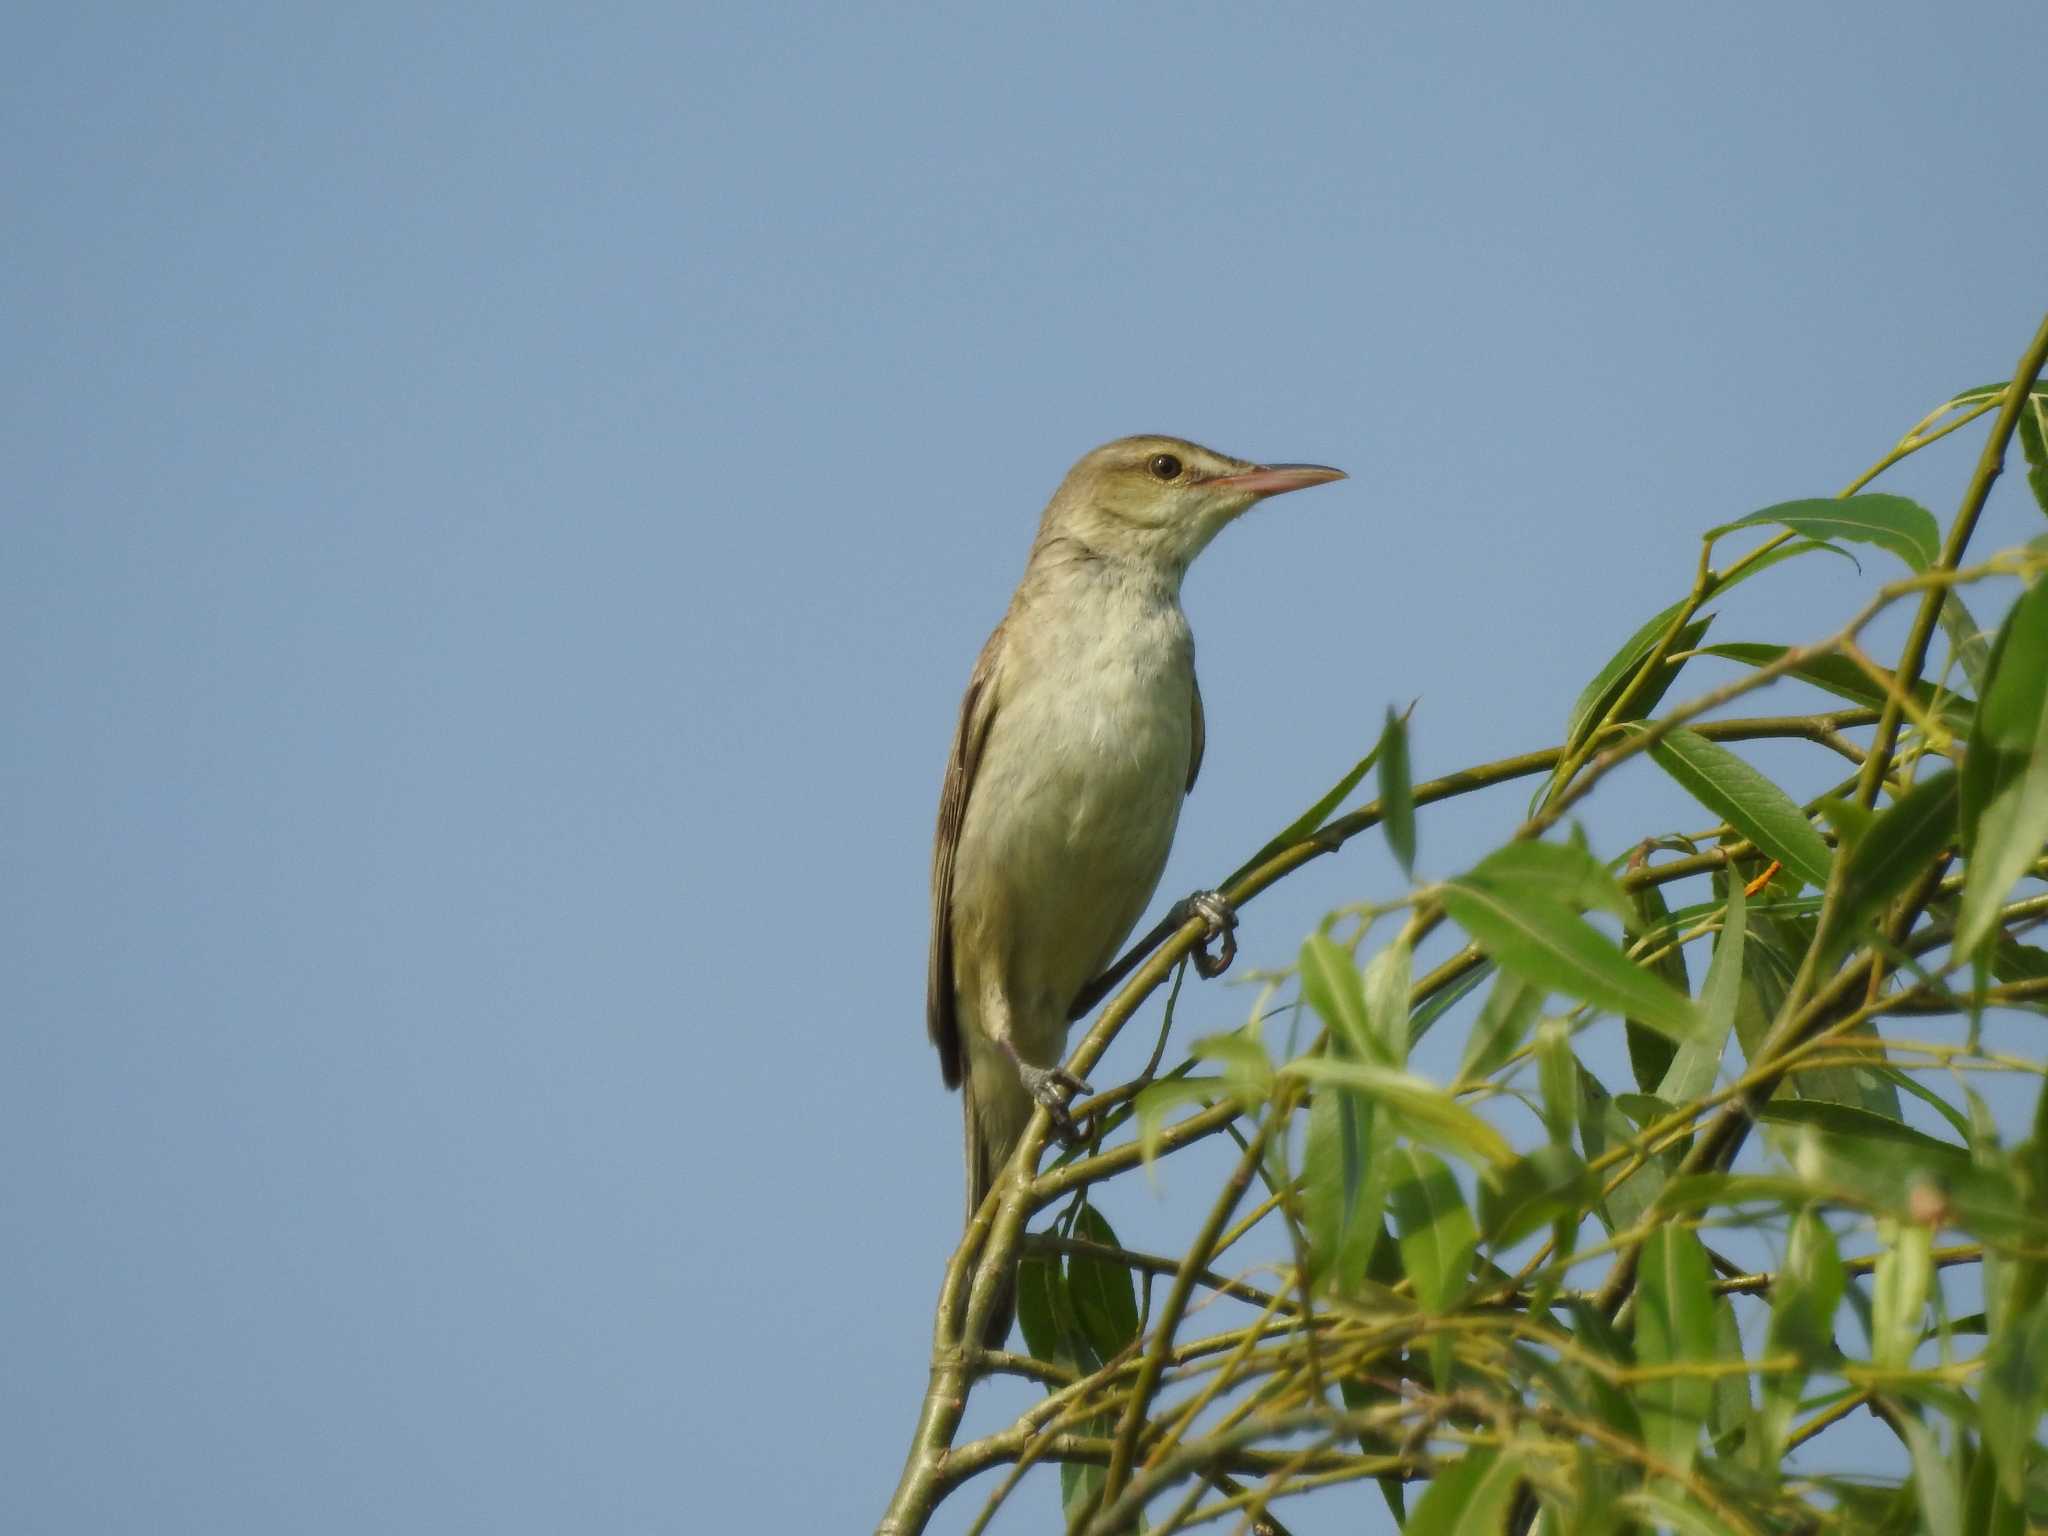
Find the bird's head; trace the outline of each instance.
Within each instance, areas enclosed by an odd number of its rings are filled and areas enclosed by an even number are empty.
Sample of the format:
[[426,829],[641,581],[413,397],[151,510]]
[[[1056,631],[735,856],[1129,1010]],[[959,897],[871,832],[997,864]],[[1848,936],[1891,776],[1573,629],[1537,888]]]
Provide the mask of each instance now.
[[1237,459],[1176,437],[1142,435],[1119,439],[1094,450],[1075,463],[1049,505],[1039,534],[1040,544],[1068,539],[1106,556],[1153,564],[1175,581],[1221,529],[1255,503],[1273,495],[1345,478],[1341,470],[1315,464],[1260,464]]

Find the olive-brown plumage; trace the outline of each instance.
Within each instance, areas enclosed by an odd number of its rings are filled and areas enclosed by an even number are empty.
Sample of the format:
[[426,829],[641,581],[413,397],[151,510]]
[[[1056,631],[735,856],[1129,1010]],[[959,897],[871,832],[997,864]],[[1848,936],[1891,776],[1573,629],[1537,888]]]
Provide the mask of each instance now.
[[[927,1022],[946,1084],[963,1087],[968,1214],[979,1205],[1021,1137],[1035,1101],[1059,1111],[1077,1085],[1058,1071],[1071,1005],[1111,962],[1150,901],[1168,857],[1183,797],[1199,771],[1205,731],[1191,634],[1178,597],[1187,566],[1226,524],[1265,496],[1341,478],[1341,471],[1313,465],[1260,466],[1169,437],[1141,436],[1098,447],[1075,464],[1045,510],[1023,578],[968,680],[941,793],[933,863]],[[991,1324],[991,1343],[1000,1343],[1010,1320],[1005,1306]]]

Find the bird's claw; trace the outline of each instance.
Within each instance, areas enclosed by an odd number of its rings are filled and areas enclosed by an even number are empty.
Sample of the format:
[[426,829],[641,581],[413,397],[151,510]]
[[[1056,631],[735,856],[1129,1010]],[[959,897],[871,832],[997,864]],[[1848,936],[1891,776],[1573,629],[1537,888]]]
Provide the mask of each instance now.
[[1094,1093],[1091,1085],[1062,1066],[1042,1068],[1020,1062],[1016,1065],[1020,1080],[1034,1101],[1047,1109],[1055,1131],[1065,1143],[1072,1144],[1078,1136],[1078,1127],[1067,1105],[1073,1096]]
[[[1234,906],[1221,891],[1205,890],[1195,892],[1180,903],[1177,912],[1182,922],[1198,916],[1204,920],[1208,932],[1193,952],[1192,958],[1198,975],[1205,979],[1213,979],[1227,971],[1237,952],[1235,937],[1237,918]],[[1212,956],[1208,947],[1211,940],[1219,943],[1219,950]]]

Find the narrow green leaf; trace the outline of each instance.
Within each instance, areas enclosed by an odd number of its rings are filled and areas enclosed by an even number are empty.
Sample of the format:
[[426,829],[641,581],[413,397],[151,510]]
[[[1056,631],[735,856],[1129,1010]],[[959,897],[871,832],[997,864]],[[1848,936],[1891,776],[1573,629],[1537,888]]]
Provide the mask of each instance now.
[[1427,1079],[1374,1063],[1311,1057],[1289,1062],[1282,1072],[1315,1084],[1333,1084],[1354,1089],[1386,1108],[1411,1137],[1453,1151],[1479,1161],[1502,1164],[1513,1159],[1513,1150],[1498,1130]]
[[1813,538],[1850,540],[1880,546],[1901,557],[1914,571],[1926,571],[1940,553],[1940,528],[1930,512],[1905,497],[1868,493],[1846,498],[1814,498],[1777,504],[1708,531],[1709,540],[1745,527],[1775,523]]
[[1470,967],[1454,981],[1437,991],[1411,1012],[1408,1023],[1408,1036],[1411,1047],[1423,1038],[1433,1025],[1473,991],[1485,983],[1495,972],[1496,968],[1491,961],[1482,958],[1479,963]]
[[[1631,956],[1639,956],[1644,969],[1684,995],[1693,995],[1684,946],[1674,941],[1681,928],[1673,922],[1669,908],[1658,885],[1646,885],[1627,892],[1633,915],[1624,925],[1624,947]],[[1669,1040],[1633,1019],[1625,1023],[1626,1044],[1637,1087],[1652,1092],[1665,1076],[1678,1049]]]
[[1408,1056],[1408,1000],[1412,982],[1412,951],[1404,935],[1374,955],[1365,968],[1362,983],[1368,1019],[1388,1065],[1404,1066]]
[[1382,831],[1390,848],[1405,874],[1412,878],[1416,844],[1416,828],[1406,723],[1389,708],[1379,747],[1379,779]]
[[1583,1160],[1567,1146],[1552,1143],[1538,1147],[1485,1180],[1480,1187],[1480,1229],[1491,1248],[1498,1252],[1511,1247],[1523,1238],[1563,1216],[1577,1218],[1598,1194],[1598,1183],[1591,1177]]
[[1682,1043],[1658,1088],[1658,1097],[1676,1105],[1704,1097],[1712,1088],[1734,1023],[1742,977],[1742,959],[1746,933],[1746,900],[1741,879],[1730,880],[1726,912],[1699,1001],[1706,1028],[1700,1038]]
[[1570,1030],[1563,1020],[1545,1020],[1539,1031],[1535,1050],[1545,1126],[1553,1144],[1568,1146],[1578,1120],[1579,1095],[1576,1090],[1579,1065],[1572,1050]]
[[1062,1315],[1069,1311],[1064,1289],[1064,1277],[1056,1260],[1028,1254],[1018,1260],[1016,1277],[1017,1317],[1028,1349],[1034,1358],[1053,1364],[1074,1365],[1076,1361],[1073,1345],[1062,1322]]
[[1774,1471],[1781,1465],[1785,1442],[1809,1371],[1826,1368],[1838,1354],[1834,1342],[1834,1321],[1842,1300],[1846,1278],[1833,1235],[1815,1209],[1808,1208],[1793,1222],[1783,1263],[1771,1292],[1771,1315],[1764,1353],[1773,1356],[1791,1354],[1800,1362],[1797,1370],[1766,1375],[1763,1379],[1762,1444],[1757,1453],[1757,1465]]
[[[1567,722],[1565,741],[1567,753],[1577,749],[1614,704],[1684,605],[1676,602],[1651,618],[1621,646],[1582,691]],[[1658,678],[1647,684],[1629,713],[1631,718],[1641,718],[1653,708],[1675,679],[1682,664],[1665,663]],[[1673,651],[1694,650],[1711,621],[1711,616],[1688,623],[1675,639]]]
[[[1716,1353],[1716,1335],[1707,1256],[1697,1237],[1686,1228],[1666,1225],[1654,1229],[1641,1248],[1635,1339],[1637,1362],[1642,1367],[1678,1367],[1712,1362]],[[1640,1382],[1634,1394],[1643,1421],[1645,1445],[1683,1474],[1692,1465],[1711,1400],[1711,1386],[1708,1377],[1673,1374]]]
[[1442,887],[1442,899],[1449,916],[1504,967],[1529,981],[1644,1023],[1679,1041],[1698,1036],[1704,1027],[1692,1002],[1628,961],[1618,947],[1581,917],[1547,899],[1547,893],[1499,886],[1467,876]]
[[1413,1285],[1417,1302],[1429,1313],[1442,1314],[1464,1295],[1478,1238],[1472,1217],[1450,1169],[1429,1151],[1405,1146],[1390,1154],[1394,1172],[1389,1201],[1400,1243],[1403,1266]]
[[1818,812],[1835,833],[1843,850],[1853,852],[1868,831],[1876,813],[1857,802],[1834,796],[1826,796],[1818,802]]
[[[1850,702],[1873,708],[1883,708],[1887,695],[1861,668],[1844,656],[1824,655],[1810,658],[1787,673]],[[1783,657],[1789,647],[1770,643],[1730,642],[1702,647],[1699,654],[1737,661],[1755,668],[1771,665]],[[1952,726],[1967,728],[1973,713],[1968,701],[1948,692],[1938,693],[1933,684],[1919,679],[1911,690],[1916,702],[1930,711],[1937,709]]]
[[1960,666],[1972,690],[1981,696],[1987,677],[1989,641],[1957,591],[1952,590],[1946,595],[1940,614],[1940,621],[1949,638],[1955,663]]
[[1813,1126],[1844,1139],[1882,1141],[1909,1148],[1931,1166],[1963,1165],[1969,1160],[1968,1150],[1904,1124],[1901,1120],[1855,1105],[1811,1099],[1792,1101],[1777,1101],[1758,1107],[1755,1117],[1769,1124]]
[[[1140,1325],[1135,1277],[1128,1268],[1110,1260],[1070,1254],[1067,1261],[1067,1287],[1082,1334],[1100,1359],[1109,1361],[1137,1339]],[[1109,1222],[1091,1205],[1083,1204],[1075,1222],[1076,1237],[1114,1248],[1123,1246]]]
[[1871,1294],[1870,1339],[1873,1365],[1880,1369],[1906,1370],[1922,1336],[1931,1271],[1931,1231],[1924,1225],[1887,1218],[1878,1223],[1879,1247]]
[[1942,1453],[1932,1428],[1912,1413],[1898,1413],[1892,1420],[1909,1448],[1914,1470],[1914,1485],[1921,1519],[1920,1530],[1931,1536],[1962,1536],[1962,1496],[1953,1465]]
[[1829,970],[1862,935],[1869,924],[1957,837],[1958,786],[1956,772],[1947,770],[1926,776],[1872,821],[1870,829],[1848,859],[1837,914],[1819,943],[1822,960]]
[[1198,1038],[1190,1047],[1190,1056],[1198,1060],[1219,1062],[1224,1070],[1224,1081],[1242,1104],[1252,1105],[1264,1102],[1270,1095],[1273,1083],[1273,1066],[1264,1044],[1246,1029]]
[[1390,1066],[1396,1064],[1390,1060],[1374,1030],[1367,1004],[1363,980],[1349,953],[1326,936],[1315,933],[1304,942],[1299,960],[1303,994],[1317,1015],[1357,1058]]
[[1134,1112],[1138,1125],[1142,1156],[1148,1166],[1156,1159],[1165,1129],[1166,1117],[1175,1109],[1190,1103],[1209,1105],[1234,1096],[1228,1084],[1220,1077],[1161,1078],[1142,1089],[1134,1102]]
[[1650,749],[1651,755],[1687,792],[1806,883],[1818,888],[1826,885],[1833,856],[1795,800],[1736,753],[1682,726],[1670,732]]
[[[1610,1233],[1633,1230],[1659,1198],[1676,1160],[1669,1152],[1651,1155],[1606,1196],[1596,1213]],[[1634,1139],[1638,1128],[1630,1122],[1598,1080],[1582,1068],[1577,1069],[1580,1101],[1579,1126],[1582,1147],[1589,1162],[1600,1157],[1610,1144],[1617,1145]]]
[[1496,1536],[1503,1530],[1520,1478],[1519,1460],[1489,1447],[1473,1449],[1438,1473],[1417,1502],[1404,1528],[1404,1536]]
[[1520,1046],[1543,1003],[1543,991],[1511,972],[1500,972],[1469,1036],[1458,1078],[1464,1082],[1474,1082],[1493,1074]]
[[1464,878],[1544,897],[1574,911],[1598,910],[1610,913],[1626,924],[1635,919],[1635,909],[1611,872],[1580,843],[1560,844],[1524,840],[1507,843],[1489,853]]
[[2023,405],[2018,424],[2018,434],[2027,468],[2027,482],[2040,509],[2048,515],[2048,400],[2036,395],[2029,398]]
[[1646,1486],[1632,1490],[1620,1501],[1624,1508],[1644,1516],[1646,1525],[1659,1530],[1668,1529],[1680,1536],[1737,1536],[1736,1532],[1710,1509],[1688,1498],[1677,1496],[1667,1484]]
[[1373,750],[1360,760],[1321,797],[1267,842],[1221,884],[1228,887],[1277,853],[1300,842],[1320,828],[1374,767],[1381,748],[1377,743]]
[[1310,1241],[1311,1279],[1328,1280],[1339,1295],[1356,1293],[1379,1231],[1387,1177],[1385,1133],[1372,1101],[1352,1089],[1328,1083],[1314,1093],[1310,1108],[1303,1167],[1305,1217]]
[[[1973,387],[1955,394],[1940,410],[1944,412],[2002,398],[2010,387],[2010,380]],[[2034,401],[2048,399],[2048,378],[2037,381],[2030,386],[2027,398]]]
[[2021,1500],[2029,1456],[2040,1433],[2044,1408],[2048,1408],[2048,1298],[2044,1298],[2008,1327],[1999,1330],[1990,1340],[1980,1396],[1984,1440],[1996,1460],[2000,1487],[2013,1502]]
[[2048,835],[2048,582],[2039,582],[2017,602],[2002,629],[1976,732],[1961,777],[1961,807],[1968,853],[1967,877],[1954,945],[1959,953],[1973,952],[1990,932],[2002,903],[2018,879],[2040,858]]

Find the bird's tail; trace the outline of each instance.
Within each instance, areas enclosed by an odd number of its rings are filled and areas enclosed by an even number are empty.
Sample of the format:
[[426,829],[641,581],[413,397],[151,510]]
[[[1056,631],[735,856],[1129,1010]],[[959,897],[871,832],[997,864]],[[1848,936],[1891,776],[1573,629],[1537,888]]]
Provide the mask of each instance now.
[[[1019,1136],[994,1123],[977,1091],[976,1076],[971,1066],[962,1085],[966,1182],[966,1220],[971,1221],[1002,1171]],[[1004,1278],[980,1341],[986,1349],[1001,1349],[1009,1334],[1015,1311],[1015,1270]]]

